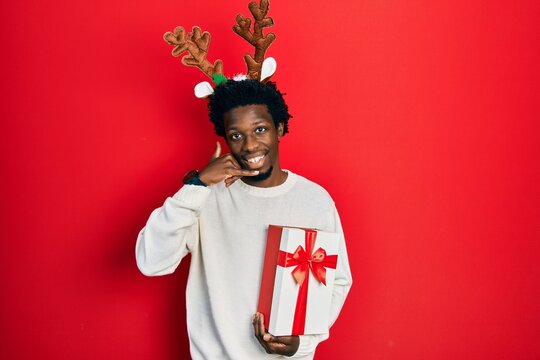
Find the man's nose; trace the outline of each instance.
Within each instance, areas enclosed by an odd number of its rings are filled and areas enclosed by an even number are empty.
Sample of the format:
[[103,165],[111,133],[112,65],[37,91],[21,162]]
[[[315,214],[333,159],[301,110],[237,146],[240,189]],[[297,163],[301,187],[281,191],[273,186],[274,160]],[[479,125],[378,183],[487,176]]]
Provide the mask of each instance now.
[[257,148],[257,142],[254,136],[248,135],[250,136],[246,136],[244,143],[243,141],[243,146],[242,150],[246,152],[251,152],[256,150]]

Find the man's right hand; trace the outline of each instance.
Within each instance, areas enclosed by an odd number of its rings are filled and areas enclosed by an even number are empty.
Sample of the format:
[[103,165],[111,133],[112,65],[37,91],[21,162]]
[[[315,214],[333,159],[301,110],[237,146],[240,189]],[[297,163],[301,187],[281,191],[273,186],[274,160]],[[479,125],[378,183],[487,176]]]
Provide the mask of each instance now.
[[232,154],[228,153],[221,156],[221,146],[219,142],[216,143],[216,148],[207,166],[199,173],[199,177],[202,182],[208,186],[216,184],[224,181],[226,186],[228,187],[243,176],[253,176],[258,175],[259,171],[255,170],[243,170],[240,165],[233,156]]

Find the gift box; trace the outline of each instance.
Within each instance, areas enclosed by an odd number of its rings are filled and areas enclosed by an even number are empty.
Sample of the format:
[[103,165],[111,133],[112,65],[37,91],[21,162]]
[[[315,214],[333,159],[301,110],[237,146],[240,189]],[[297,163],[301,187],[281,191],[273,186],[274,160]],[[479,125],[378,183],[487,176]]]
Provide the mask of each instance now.
[[333,287],[338,255],[338,234],[310,229],[288,227],[269,225],[259,300],[258,311],[264,315],[265,327],[271,335],[280,336],[327,333],[328,329]]

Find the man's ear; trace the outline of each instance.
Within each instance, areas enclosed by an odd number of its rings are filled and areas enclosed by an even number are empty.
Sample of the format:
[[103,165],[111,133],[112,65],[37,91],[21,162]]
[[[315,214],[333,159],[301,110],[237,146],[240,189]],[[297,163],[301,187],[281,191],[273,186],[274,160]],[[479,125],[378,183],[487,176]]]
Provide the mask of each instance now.
[[277,130],[278,139],[280,139],[283,135],[284,129],[284,125],[281,121],[278,125]]

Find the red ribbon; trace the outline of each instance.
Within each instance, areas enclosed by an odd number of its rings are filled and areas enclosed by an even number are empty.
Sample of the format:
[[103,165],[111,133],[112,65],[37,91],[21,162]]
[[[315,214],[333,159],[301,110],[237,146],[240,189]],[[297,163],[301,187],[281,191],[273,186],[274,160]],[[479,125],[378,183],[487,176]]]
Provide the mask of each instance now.
[[291,335],[296,335],[303,334],[304,330],[306,314],[308,289],[309,281],[305,281],[309,274],[309,269],[318,281],[326,286],[326,268],[330,268],[335,269],[337,264],[337,255],[326,255],[326,251],[320,247],[313,253],[313,249],[316,239],[317,231],[308,229],[305,232],[305,250],[300,244],[293,254],[280,250],[278,257],[278,266],[286,267],[297,266],[292,272],[293,279],[300,285],[296,306]]

